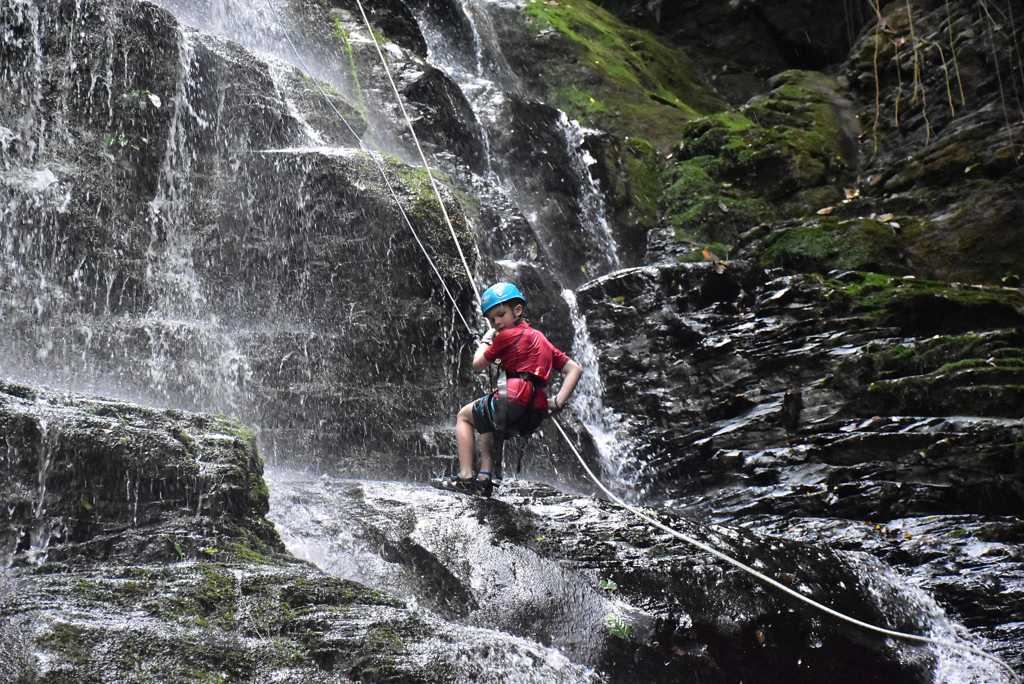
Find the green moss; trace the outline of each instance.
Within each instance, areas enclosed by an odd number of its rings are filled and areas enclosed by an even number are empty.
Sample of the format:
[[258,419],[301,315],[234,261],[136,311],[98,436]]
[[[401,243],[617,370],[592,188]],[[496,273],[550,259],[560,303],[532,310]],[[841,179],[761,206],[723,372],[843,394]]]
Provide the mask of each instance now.
[[160,617],[203,627],[215,626],[229,631],[235,627],[238,598],[238,587],[234,576],[224,571],[222,566],[210,563],[198,563],[194,582],[168,594],[162,594],[145,603],[147,610]]
[[212,428],[224,434],[235,437],[245,448],[250,454],[256,454],[257,450],[256,436],[253,430],[249,427],[228,416],[222,415],[213,417]]
[[366,646],[374,651],[397,652],[403,651],[405,647],[404,641],[394,628],[388,625],[373,627],[367,634],[366,639]]
[[254,563],[263,564],[273,563],[274,559],[261,552],[254,549],[248,544],[243,542],[239,542],[229,545],[229,550],[232,555],[239,559]]
[[719,180],[720,160],[716,157],[704,155],[680,161],[668,169],[663,178],[666,188],[662,196],[662,209],[670,225],[674,227],[677,240],[684,241],[733,243],[739,234],[753,226],[775,218],[775,212],[769,204],[753,195],[742,191],[725,181]]
[[171,435],[185,446],[186,450],[190,452],[194,449],[195,443],[193,438],[181,426],[176,425],[170,428]]
[[[848,172],[846,140],[834,102],[838,86],[827,77],[815,72],[791,71],[776,77],[777,85],[772,92],[753,101],[741,111],[722,111],[685,123],[675,158],[665,174],[663,213],[681,240],[687,235],[699,243],[709,241],[734,242],[738,235],[759,224],[793,216],[805,216],[822,207],[822,201],[835,199],[838,180]],[[831,248],[837,236],[808,230],[788,234],[773,256],[784,256],[791,261],[800,256],[795,250],[806,248],[812,250],[808,260],[815,262],[830,261],[841,254]],[[878,253],[860,267],[869,267],[882,253]],[[895,260],[891,257],[883,260],[887,267]],[[863,226],[861,232],[875,229]],[[850,245],[841,243],[841,251]]]
[[900,241],[888,225],[869,219],[845,220],[823,219],[779,231],[768,237],[758,259],[763,266],[776,266],[796,270],[825,272],[833,269],[882,271],[892,273],[905,273],[907,268],[900,261]]
[[350,604],[401,606],[400,602],[377,591],[351,581],[335,578],[319,577],[315,580],[300,578],[282,589],[282,601],[294,610],[305,609],[314,606],[342,606]]
[[658,205],[662,190],[661,181],[661,165],[659,156],[653,144],[646,140],[638,138],[628,138],[622,156],[624,163],[625,180],[629,204],[636,213],[634,221],[641,225],[649,226],[656,224],[659,214]]
[[537,31],[555,30],[579,50],[576,59],[558,63],[548,59],[540,66],[549,72],[544,81],[551,83],[587,83],[593,85],[583,95],[574,88],[558,88],[552,93],[555,103],[574,117],[611,131],[623,124],[642,136],[655,140],[671,128],[697,116],[724,108],[724,103],[700,82],[695,68],[684,52],[665,44],[648,32],[627,25],[614,15],[587,0],[561,0],[557,3],[543,0],[529,0],[525,10]]
[[563,104],[563,109],[573,118],[587,120],[593,120],[597,115],[605,114],[609,111],[607,105],[594,97],[591,93],[585,92],[574,85],[570,85],[556,90],[555,96],[556,100]]
[[192,595],[202,615],[215,624],[225,629],[232,629],[235,623],[238,600],[238,592],[237,583],[234,577],[216,566],[201,563],[198,567],[201,578],[200,583]]
[[925,330],[930,317],[937,333],[957,333],[969,330],[988,330],[1020,326],[1024,321],[1024,295],[1019,292],[997,287],[966,286],[914,278],[891,278],[875,275],[870,280],[856,285],[836,284],[836,289],[849,296],[854,311],[882,324],[905,324],[918,323]]
[[367,111],[362,89],[359,78],[359,70],[355,58],[348,31],[339,17],[333,17],[332,37],[341,42],[349,64],[349,70],[352,78],[352,82],[356,97],[356,109],[365,116]]
[[58,653],[73,664],[80,666],[89,663],[92,645],[88,637],[88,633],[84,628],[67,623],[58,622],[50,626],[47,632],[38,640],[41,645]]
[[84,578],[78,578],[72,585],[72,591],[78,597],[91,602],[103,603],[121,607],[127,607],[132,606],[152,592],[155,586],[152,581],[144,581],[105,578],[100,579]]

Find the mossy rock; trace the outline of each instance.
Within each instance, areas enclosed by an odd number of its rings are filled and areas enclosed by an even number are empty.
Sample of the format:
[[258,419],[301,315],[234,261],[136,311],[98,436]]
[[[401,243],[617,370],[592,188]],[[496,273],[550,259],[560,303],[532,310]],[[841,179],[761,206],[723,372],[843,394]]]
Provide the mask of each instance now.
[[947,371],[961,367],[988,364],[989,360],[1020,359],[1024,356],[1024,328],[962,335],[944,335],[932,337],[913,344],[905,344],[869,347],[863,355],[870,367],[870,380],[875,380]]
[[889,224],[869,219],[840,220],[827,218],[772,232],[762,243],[758,251],[758,259],[764,267],[780,267],[798,271],[825,272],[836,269],[870,271],[905,275],[909,270],[901,257],[902,251],[901,240]]
[[663,176],[665,188],[662,198],[662,204],[667,223],[672,226],[678,241],[735,243],[739,235],[755,225],[776,219],[777,213],[770,203],[740,189],[729,182],[716,180],[721,166],[717,158],[705,155],[680,162],[669,168]]
[[766,95],[756,98],[738,111],[719,112],[691,122],[682,127],[681,143],[663,176],[663,212],[667,223],[675,227],[677,238],[702,242],[717,241],[730,244],[754,225],[807,214],[821,208],[823,202],[837,199],[839,182],[847,177],[854,160],[851,128],[837,83],[817,72],[787,71],[773,79],[774,89]]
[[948,369],[941,369],[929,374],[876,382],[868,387],[869,404],[875,413],[945,416],[950,415],[963,415],[1018,418],[1024,413],[1024,362],[1020,359],[1008,362],[973,359]]
[[817,72],[786,71],[773,79],[774,90],[756,98],[736,112],[722,112],[684,126],[678,157],[682,159],[705,155],[716,156],[720,162],[716,175],[718,180],[735,182],[767,199],[778,200],[804,189],[833,183],[845,176],[856,158],[852,141],[856,132],[846,111],[847,104],[839,95],[839,86],[830,78]]
[[572,84],[551,86],[549,94],[555,105],[586,124],[624,136],[633,134],[651,141],[658,147],[671,144],[679,127],[689,120],[725,108],[725,103],[698,77],[696,67],[682,50],[669,46],[647,31],[630,26],[611,13],[587,0],[561,0],[557,2],[529,0],[525,10],[539,39],[549,41],[553,32],[562,38],[538,64],[545,72],[541,80],[548,84]]
[[829,281],[837,295],[846,299],[846,306],[851,313],[863,317],[869,324],[896,327],[903,335],[924,336],[940,334],[951,335],[1024,327],[1024,293],[1012,288],[939,282],[908,277],[898,278],[875,273],[865,273],[842,282]]
[[[1024,273],[1024,235],[1019,229],[1019,218],[1024,208],[1024,199],[1011,178],[995,181],[985,178],[970,178],[956,186],[957,197],[951,198],[946,192],[920,185],[911,192],[929,211],[934,210],[935,214],[919,220],[900,219],[906,239],[908,255],[913,261],[916,273],[931,278],[993,283],[999,283],[1005,278],[1020,278]],[[1024,179],[1023,169],[1017,173],[1017,181]]]
[[941,335],[918,341],[899,344],[874,344],[839,365],[831,386],[858,397],[857,406],[863,413],[873,415],[900,414],[929,415],[968,415],[1002,417],[1018,417],[1024,413],[1024,328],[958,335]]

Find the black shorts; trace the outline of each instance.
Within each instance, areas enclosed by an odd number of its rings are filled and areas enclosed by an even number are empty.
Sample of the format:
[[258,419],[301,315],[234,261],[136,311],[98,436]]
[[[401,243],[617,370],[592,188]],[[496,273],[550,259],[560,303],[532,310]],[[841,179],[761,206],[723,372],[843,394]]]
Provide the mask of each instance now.
[[489,433],[494,432],[501,436],[510,435],[514,432],[524,435],[529,435],[538,427],[546,416],[543,412],[534,411],[529,407],[513,402],[495,392],[477,399],[473,404],[472,410],[475,429],[481,433]]

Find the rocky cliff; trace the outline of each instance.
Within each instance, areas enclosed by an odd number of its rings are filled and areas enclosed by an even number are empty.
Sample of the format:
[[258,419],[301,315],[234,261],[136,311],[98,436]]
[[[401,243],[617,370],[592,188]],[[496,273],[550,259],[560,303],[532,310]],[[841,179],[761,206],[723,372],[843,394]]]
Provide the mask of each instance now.
[[[447,467],[452,450],[450,414],[483,383],[466,369],[463,347],[479,321],[455,237],[477,282],[514,278],[530,293],[530,319],[589,366],[568,424],[613,488],[684,528],[867,620],[959,640],[965,625],[980,647],[1022,668],[1020,516],[1024,499],[1020,191],[1024,132],[1021,9],[1007,0],[838,3],[834,13],[808,1],[385,0],[368,8],[369,32],[354,0],[59,0],[0,0],[0,340],[5,576],[0,641],[10,675],[54,681],[420,681],[517,678],[536,681],[677,680],[683,670],[695,681],[855,679],[965,681],[1005,677],[988,663],[880,642],[803,612],[711,561],[643,530],[617,509],[540,485],[514,483],[494,503],[452,501],[408,483],[385,485],[336,477],[420,480]],[[590,486],[551,430],[514,446],[530,476],[573,491]],[[376,38],[433,167],[449,230],[377,53]],[[272,519],[293,550],[329,573],[295,559],[266,518],[268,495],[257,450],[271,463]],[[291,465],[333,475],[321,480],[289,472]],[[429,255],[451,291],[446,293],[423,256]]]

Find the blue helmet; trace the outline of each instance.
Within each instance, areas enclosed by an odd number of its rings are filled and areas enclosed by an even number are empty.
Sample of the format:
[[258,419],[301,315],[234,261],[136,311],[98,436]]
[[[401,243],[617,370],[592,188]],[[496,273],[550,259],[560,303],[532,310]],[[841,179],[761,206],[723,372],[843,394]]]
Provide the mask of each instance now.
[[492,309],[500,304],[520,299],[525,306],[527,301],[525,296],[516,285],[510,282],[499,282],[486,289],[481,296],[481,311],[485,314]]

